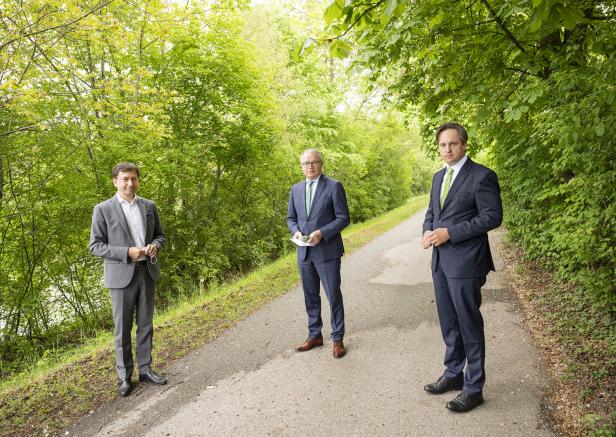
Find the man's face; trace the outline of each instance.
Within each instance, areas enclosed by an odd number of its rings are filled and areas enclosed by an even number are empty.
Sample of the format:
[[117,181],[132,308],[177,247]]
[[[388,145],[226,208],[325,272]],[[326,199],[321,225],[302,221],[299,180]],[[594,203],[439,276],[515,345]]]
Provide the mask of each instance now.
[[300,161],[304,175],[311,180],[318,178],[321,173],[322,167],[322,162],[318,155],[314,152],[310,152],[303,155],[300,159]]
[[447,165],[452,165],[456,163],[465,156],[467,145],[462,142],[456,129],[446,129],[440,133],[438,144],[440,156]]
[[113,183],[121,197],[127,200],[132,200],[136,193],[139,186],[139,178],[136,171],[132,170],[128,171],[120,171],[117,177],[113,179]]

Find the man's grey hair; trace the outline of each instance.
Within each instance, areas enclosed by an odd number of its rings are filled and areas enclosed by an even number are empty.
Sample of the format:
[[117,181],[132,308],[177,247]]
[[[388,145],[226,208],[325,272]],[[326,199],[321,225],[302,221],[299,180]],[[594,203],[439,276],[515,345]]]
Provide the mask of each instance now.
[[453,129],[457,131],[461,142],[464,144],[468,144],[468,134],[465,128],[461,125],[457,123],[453,122],[448,122],[450,123],[445,123],[438,127],[435,133],[437,145],[438,144],[440,135],[444,130]]
[[310,148],[303,151],[300,156],[300,161],[301,161],[303,157],[307,154],[313,153],[317,155],[318,156],[320,161],[324,160],[323,159],[322,155],[317,149],[313,148]]

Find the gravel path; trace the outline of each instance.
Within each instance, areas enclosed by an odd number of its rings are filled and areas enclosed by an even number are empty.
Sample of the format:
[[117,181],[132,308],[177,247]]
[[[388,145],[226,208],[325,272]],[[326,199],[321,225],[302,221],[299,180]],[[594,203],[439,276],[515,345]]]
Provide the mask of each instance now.
[[[343,259],[342,272],[346,319],[346,357],[335,360],[331,354],[331,343],[305,353],[294,353],[292,346],[304,340],[306,319],[301,289],[295,289],[244,320],[212,342],[165,370],[171,382],[165,387],[138,386],[131,396],[108,404],[84,418],[68,431],[68,435],[187,436],[348,436],[554,436],[541,417],[541,391],[547,380],[536,352],[524,327],[523,316],[508,286],[500,257],[494,252],[498,272],[489,274],[482,307],[485,322],[487,351],[486,364],[487,381],[484,390],[485,403],[470,413],[459,415],[446,410],[445,405],[456,393],[434,396],[424,392],[422,386],[441,375],[444,349],[439,329],[429,268],[430,252],[419,247],[423,211]],[[329,336],[329,311],[324,311],[324,336]],[[324,310],[329,308],[322,293]]]

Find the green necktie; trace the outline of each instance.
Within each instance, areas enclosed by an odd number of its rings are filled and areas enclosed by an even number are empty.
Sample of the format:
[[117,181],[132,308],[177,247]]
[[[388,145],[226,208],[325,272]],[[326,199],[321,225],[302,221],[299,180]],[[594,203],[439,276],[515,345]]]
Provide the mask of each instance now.
[[309,181],[307,185],[306,196],[306,215],[309,216],[311,208],[312,198],[312,188],[314,181]]
[[453,168],[449,168],[445,181],[445,184],[443,192],[441,198],[441,207],[442,207],[449,191],[454,170]]

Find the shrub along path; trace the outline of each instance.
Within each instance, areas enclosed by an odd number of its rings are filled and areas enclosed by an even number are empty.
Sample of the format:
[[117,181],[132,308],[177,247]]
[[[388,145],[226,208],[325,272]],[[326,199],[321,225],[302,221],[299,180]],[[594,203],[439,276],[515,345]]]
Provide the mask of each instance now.
[[[484,290],[483,312],[486,326],[487,363],[486,403],[469,414],[457,415],[445,409],[445,402],[456,395],[429,396],[421,387],[440,375],[443,352],[428,264],[431,251],[420,250],[419,243],[423,214],[419,213],[343,259],[343,289],[347,319],[346,356],[338,361],[331,356],[331,345],[304,353],[295,353],[291,346],[305,339],[305,317],[301,288],[295,288],[251,315],[203,347],[176,361],[166,369],[170,382],[166,387],[139,386],[130,397],[109,402],[68,430],[70,435],[145,435],[152,436],[185,435],[452,435],[492,436],[497,435],[553,436],[542,416],[542,391],[548,383],[537,353],[524,327],[522,312],[509,288],[501,259],[496,259],[498,272],[490,275]],[[218,303],[203,307],[205,312],[218,311]],[[329,332],[329,318],[324,310],[325,337]],[[192,342],[191,330],[185,332],[184,342]],[[184,329],[177,326],[163,326],[163,329]]]

